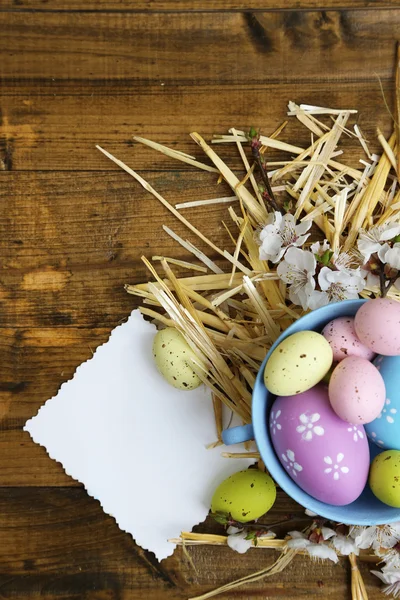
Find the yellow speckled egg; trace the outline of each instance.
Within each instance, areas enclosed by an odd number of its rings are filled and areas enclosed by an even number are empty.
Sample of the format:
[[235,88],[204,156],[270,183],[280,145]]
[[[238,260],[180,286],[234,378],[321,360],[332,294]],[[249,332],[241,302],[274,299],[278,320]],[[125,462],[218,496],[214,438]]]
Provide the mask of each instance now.
[[311,388],[322,380],[328,372],[332,364],[333,358],[333,352],[327,340],[320,334],[313,331],[304,330],[296,333],[286,338],[272,353],[266,365],[264,375],[264,383],[268,390],[275,395],[284,396],[299,394]]
[[376,456],[371,465],[369,480],[369,484],[372,491],[377,498],[384,503],[393,507],[400,508],[400,451],[396,450],[387,450]]
[[173,386],[182,390],[191,390],[200,386],[202,382],[192,368],[188,359],[192,356],[196,356],[180,332],[174,328],[167,328],[157,332],[153,344],[153,355],[158,369],[162,376]]
[[214,512],[219,512],[230,514],[232,518],[240,522],[247,522],[257,519],[270,510],[274,503],[276,498],[276,487],[271,477],[265,473],[255,469],[248,469],[250,470],[241,471],[229,477],[221,483],[215,491],[212,499],[211,510]]

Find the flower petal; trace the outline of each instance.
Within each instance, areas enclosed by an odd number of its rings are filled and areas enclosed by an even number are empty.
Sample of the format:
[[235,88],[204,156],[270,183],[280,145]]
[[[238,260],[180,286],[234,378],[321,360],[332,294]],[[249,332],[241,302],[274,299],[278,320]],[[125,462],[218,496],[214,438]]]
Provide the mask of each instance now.
[[306,549],[307,553],[311,556],[317,558],[324,559],[328,559],[335,563],[339,560],[336,553],[334,549],[324,544],[310,544]]
[[331,465],[333,461],[332,461],[331,457],[327,456],[325,457],[324,458],[324,462],[327,464]]
[[232,549],[241,554],[244,554],[253,545],[251,540],[246,540],[247,532],[245,531],[238,534],[228,535],[227,540],[227,545]]
[[327,293],[326,292],[322,292],[315,290],[310,295],[308,301],[308,307],[312,310],[316,310],[316,309],[326,305],[329,303],[329,297]]
[[309,418],[306,414],[302,413],[299,417],[299,420],[304,424],[308,424],[309,420]]
[[295,459],[295,455],[293,451],[289,449],[288,449],[286,453],[288,458],[290,461],[294,461]]
[[319,426],[315,426],[313,430],[313,431],[316,435],[320,436],[324,435],[324,428],[323,428]]
[[324,540],[327,540],[336,535],[336,533],[333,529],[326,527],[322,527],[321,530],[322,535]]

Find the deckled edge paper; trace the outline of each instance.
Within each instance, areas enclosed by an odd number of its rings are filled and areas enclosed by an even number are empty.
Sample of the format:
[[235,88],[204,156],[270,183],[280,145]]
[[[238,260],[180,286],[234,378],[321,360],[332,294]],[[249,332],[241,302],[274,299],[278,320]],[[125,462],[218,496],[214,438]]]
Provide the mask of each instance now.
[[108,342],[99,347],[92,358],[78,367],[72,379],[62,385],[57,395],[46,402],[37,415],[26,423],[24,429],[29,432],[33,440],[45,448],[51,458],[61,463],[67,474],[82,483],[90,495],[99,501],[105,512],[113,516],[121,529],[131,534],[138,544],[154,552],[159,561],[172,554],[175,547],[167,539],[179,537],[181,531],[188,531],[207,516],[213,491],[218,483],[233,473],[248,467],[255,460],[247,459],[226,459],[221,456],[222,447],[206,450],[206,445],[215,440],[215,427],[210,392],[203,386],[193,391],[180,391],[170,386],[157,371],[152,356],[152,344],[156,330],[155,326],[144,320],[139,311],[134,310],[127,322],[113,330]]

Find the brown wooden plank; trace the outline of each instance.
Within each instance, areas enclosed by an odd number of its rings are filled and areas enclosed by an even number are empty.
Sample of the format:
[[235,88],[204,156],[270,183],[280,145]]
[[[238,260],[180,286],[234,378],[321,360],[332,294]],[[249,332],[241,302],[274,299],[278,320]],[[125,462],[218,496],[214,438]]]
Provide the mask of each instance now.
[[79,0],[53,0],[50,4],[44,0],[4,0],[2,9],[17,11],[27,11],[31,10],[48,12],[65,11],[77,11],[81,12],[94,11],[115,11],[127,13],[132,12],[183,12],[204,11],[215,12],[242,11],[297,10],[307,10],[356,9],[363,8],[372,10],[379,8],[397,8],[399,3],[395,0],[328,0],[324,3],[319,0],[298,0],[292,3],[285,2],[285,0],[251,0],[247,1],[241,0],[137,0],[130,4],[123,0],[100,0],[96,2],[90,0],[83,5]]
[[[0,279],[0,292],[2,303],[0,327],[0,485],[65,485],[67,480],[60,466],[47,459],[44,450],[35,446],[21,429],[26,419],[34,415],[42,404],[56,393],[61,383],[69,379],[78,365],[89,358],[98,345],[106,341],[112,328],[125,319],[138,303],[123,290],[124,283],[147,280],[148,274],[139,257],[157,254],[187,257],[187,253],[162,231],[162,224],[167,223],[181,235],[193,241],[206,252],[206,246],[172,217],[161,205],[124,173],[9,173],[3,174],[0,189],[0,202],[7,207],[0,218],[0,230],[5,233],[0,240],[3,263]],[[144,174],[173,203],[183,198],[190,200],[230,194],[225,184],[216,187],[215,176],[208,173],[152,173]],[[202,210],[190,209],[190,219],[207,235],[225,247],[231,248],[231,242],[221,224],[221,219],[227,217],[227,208],[220,205],[208,208],[206,223]]]
[[375,73],[385,77],[391,74],[400,22],[400,11],[382,9],[377,11],[285,12],[270,12],[253,15],[240,13],[140,14],[97,13],[95,19],[91,13],[33,13],[0,12],[0,51],[2,58],[0,65],[0,79],[4,81],[39,81],[67,80],[71,82],[115,80],[171,85],[179,82],[196,87],[205,83],[229,84],[234,83],[296,82],[352,80],[361,81]]
[[[370,72],[368,82],[350,83],[345,81],[279,84],[187,87],[154,85],[144,88],[135,84],[131,89],[125,84],[120,88],[109,85],[99,89],[94,85],[81,86],[77,96],[68,84],[55,84],[54,93],[44,85],[19,87],[17,95],[9,89],[0,99],[0,159],[2,168],[6,170],[40,171],[67,170],[117,170],[116,166],[95,149],[95,144],[100,144],[138,171],[147,170],[194,170],[194,168],[168,158],[139,144],[133,144],[131,136],[135,133],[189,153],[207,162],[207,158],[189,136],[190,132],[196,130],[208,140],[216,133],[224,133],[233,126],[247,130],[252,126],[260,127],[265,134],[269,134],[285,120],[288,100],[344,108],[359,108],[357,119],[365,134],[376,149],[376,125],[388,135],[392,120],[385,107],[378,79]],[[308,144],[310,139],[308,130],[291,117],[289,124],[281,139],[292,142]],[[241,168],[241,162],[235,145],[218,146],[218,151],[233,168]],[[387,100],[392,106],[393,94],[393,81],[389,78],[383,85]],[[51,193],[60,194],[61,185],[55,179]],[[106,188],[108,175],[104,174],[98,176]],[[344,139],[344,144],[351,146],[354,142]],[[34,191],[35,177],[30,192],[38,194]],[[75,179],[71,176],[70,187]]]
[[[12,488],[0,491],[0,584],[3,597],[30,598],[76,600],[84,598],[88,600],[143,600],[178,600],[210,590],[235,578],[249,574],[264,567],[278,556],[273,551],[254,549],[241,556],[227,548],[217,547],[188,548],[198,573],[195,573],[180,549],[159,565],[152,554],[136,547],[131,537],[120,531],[112,518],[104,514],[98,502],[90,498],[80,489],[66,489],[32,488],[28,490]],[[279,576],[235,590],[234,598],[244,600],[250,597],[256,600],[267,600],[278,597],[287,600],[297,597],[338,599],[348,597],[349,569],[346,559],[336,565],[328,562],[318,563],[299,557]],[[297,509],[293,502],[279,493],[279,501],[267,518],[272,519]],[[381,598],[377,579],[370,575],[366,565],[361,565],[371,600]],[[222,532],[221,528],[209,520],[199,529]]]

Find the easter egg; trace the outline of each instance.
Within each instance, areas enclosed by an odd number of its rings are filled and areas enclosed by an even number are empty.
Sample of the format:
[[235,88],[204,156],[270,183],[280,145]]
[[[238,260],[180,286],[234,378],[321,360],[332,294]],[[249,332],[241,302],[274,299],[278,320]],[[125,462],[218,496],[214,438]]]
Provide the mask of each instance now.
[[190,357],[195,358],[195,354],[190,347],[180,332],[174,328],[167,328],[157,332],[154,339],[153,346],[153,354],[157,368],[163,377],[173,386],[179,389],[186,390],[191,390],[200,386],[202,382],[191,366],[189,361]]
[[280,343],[272,353],[265,367],[264,380],[265,385],[270,392],[279,396],[294,395],[304,392],[320,382],[329,370],[332,363],[332,350],[326,339],[319,333],[304,330],[293,334]]
[[342,419],[351,423],[369,423],[375,419],[381,411],[385,402],[386,391],[382,376],[374,365],[364,358],[356,356],[348,356],[339,363],[333,372],[329,384],[329,399],[336,414]]
[[333,353],[333,361],[338,362],[349,356],[356,356],[368,360],[372,360],[376,354],[367,347],[363,345],[357,336],[354,326],[354,317],[346,316],[348,317],[340,317],[329,322],[323,329],[322,334],[331,346]]
[[357,312],[355,318],[355,328],[357,335],[362,343],[376,353],[388,356],[400,355],[400,302],[387,298],[377,298],[368,301],[363,304]]
[[380,413],[385,403],[385,386],[382,376],[372,363],[356,356],[349,356],[341,361],[333,372],[329,384],[329,398],[333,409],[340,418],[350,423],[361,424],[372,422]]
[[212,512],[219,512],[230,514],[232,518],[243,523],[257,519],[267,512],[274,504],[276,497],[276,489],[275,484],[269,475],[256,469],[248,469],[250,470],[241,471],[229,477],[221,483],[215,491],[212,499],[211,508]]
[[339,506],[351,503],[361,494],[367,481],[369,468],[369,446],[363,425],[350,425],[338,417],[330,405],[327,387],[322,383],[301,394],[277,398],[272,407],[269,420],[270,433],[273,446],[280,461],[287,473],[302,489],[313,497],[323,502]]
[[393,507],[400,508],[400,451],[396,450],[387,450],[376,456],[371,465],[369,480],[369,484],[372,491],[375,496],[384,503]]
[[375,420],[365,425],[365,429],[368,436],[375,444],[384,449],[393,449],[400,450],[400,356],[379,356],[374,360],[374,364],[379,371],[383,379],[386,390],[386,399],[382,410]]

